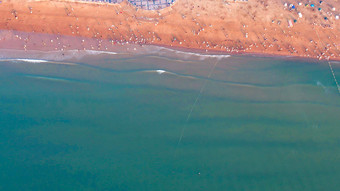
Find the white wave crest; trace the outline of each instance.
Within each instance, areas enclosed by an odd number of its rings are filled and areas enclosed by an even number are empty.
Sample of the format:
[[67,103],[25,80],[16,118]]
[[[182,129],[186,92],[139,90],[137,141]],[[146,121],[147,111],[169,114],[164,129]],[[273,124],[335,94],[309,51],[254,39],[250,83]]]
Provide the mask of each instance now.
[[182,54],[182,55],[198,57],[201,59],[210,58],[215,58],[219,59],[226,58],[230,57],[230,55],[220,54],[204,54],[189,52],[181,51],[167,48],[163,47],[160,47],[160,50],[163,50],[172,52],[178,54]]
[[195,79],[199,79],[196,77],[192,76],[179,73],[177,73],[161,69],[158,69],[154,70],[149,70],[139,71],[142,72],[156,73],[160,75],[162,74],[166,74],[164,73],[171,75],[183,78]]
[[174,73],[161,69],[158,69],[154,70],[143,70],[139,72],[145,72],[156,73],[161,74],[165,73],[174,74]]
[[34,59],[25,59],[19,58],[21,59],[7,59],[10,61],[19,61],[33,63],[46,63],[50,61],[46,60]]
[[155,71],[159,74],[162,74],[166,72],[165,70],[157,70]]
[[66,60],[70,60],[74,59],[78,60],[82,59],[87,56],[106,55],[116,55],[120,53],[114,52],[105,51],[91,50],[66,50],[64,51],[52,51],[42,52],[43,59],[44,58],[48,58],[48,59],[61,61]]
[[77,65],[74,63],[66,62],[54,61],[38,59],[24,58],[14,58],[12,59],[0,59],[0,63],[1,61],[4,62],[23,62],[37,64],[47,63],[51,64],[55,64],[72,65]]
[[85,52],[91,55],[95,55],[104,54],[115,55],[119,53],[115,52],[105,51],[89,50],[84,50]]

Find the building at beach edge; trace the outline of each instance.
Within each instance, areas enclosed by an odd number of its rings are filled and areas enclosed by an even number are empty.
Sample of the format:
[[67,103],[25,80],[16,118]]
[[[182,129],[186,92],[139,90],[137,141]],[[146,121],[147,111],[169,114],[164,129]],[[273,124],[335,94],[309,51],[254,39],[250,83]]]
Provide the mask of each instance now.
[[[166,8],[171,6],[176,0],[126,0],[134,6],[141,9],[148,10],[158,10]],[[107,3],[118,4],[124,1],[125,0],[75,0],[78,1],[94,2],[103,3]]]

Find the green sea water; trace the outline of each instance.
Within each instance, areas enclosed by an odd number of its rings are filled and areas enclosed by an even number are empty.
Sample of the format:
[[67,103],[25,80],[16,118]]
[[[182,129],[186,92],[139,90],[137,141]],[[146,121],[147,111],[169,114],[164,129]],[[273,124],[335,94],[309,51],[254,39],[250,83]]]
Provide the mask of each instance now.
[[[52,62],[34,63],[25,61],[5,60],[0,61],[0,190],[145,190],[149,191],[158,190],[273,191],[309,191],[318,190],[337,191],[340,187],[340,97],[327,62],[308,61],[285,58],[240,57],[195,59],[146,54],[120,57],[98,55],[70,61],[74,64]],[[340,64],[334,62],[332,66],[336,77],[340,79]]]

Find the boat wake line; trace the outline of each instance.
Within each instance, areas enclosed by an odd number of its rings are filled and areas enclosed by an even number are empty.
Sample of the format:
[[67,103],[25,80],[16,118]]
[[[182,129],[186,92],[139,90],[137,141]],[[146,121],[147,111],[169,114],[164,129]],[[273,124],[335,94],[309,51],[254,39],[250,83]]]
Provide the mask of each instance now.
[[334,71],[330,62],[328,60],[328,64],[332,74],[337,87],[337,89],[340,95],[340,87],[335,75]]
[[[186,123],[189,122],[190,119],[193,111],[195,107],[196,106],[198,101],[202,94],[207,84],[207,83],[215,69],[219,60],[216,60],[216,61],[212,67],[209,74],[208,74],[207,78],[201,88],[192,106],[191,107],[186,119]],[[182,129],[181,133],[179,137],[175,151],[178,151],[177,150],[181,142],[184,135],[184,133],[187,127],[187,125],[185,125]],[[175,155],[176,157],[176,153],[178,152],[175,152]]]

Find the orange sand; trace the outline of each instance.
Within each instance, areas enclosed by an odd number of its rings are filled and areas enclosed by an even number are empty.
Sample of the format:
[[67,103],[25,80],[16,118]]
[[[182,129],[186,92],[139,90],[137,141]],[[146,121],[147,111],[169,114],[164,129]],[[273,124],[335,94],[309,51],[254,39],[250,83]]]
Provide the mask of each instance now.
[[[112,40],[116,42],[133,42],[143,44],[152,44],[206,50],[223,51],[227,53],[258,53],[283,55],[340,60],[339,38],[340,32],[340,20],[335,20],[335,15],[339,15],[340,3],[336,0],[329,4],[324,3],[320,4],[314,0],[315,8],[305,6],[306,0],[302,0],[300,6],[294,1],[296,9],[291,10],[283,4],[290,1],[270,0],[250,0],[246,3],[237,3],[231,2],[227,3],[222,0],[177,0],[171,7],[158,11],[149,11],[137,9],[127,2],[119,4],[106,4],[84,3],[65,1],[35,1],[13,0],[0,2],[0,30],[9,30],[77,36]],[[0,44],[6,39],[0,35]],[[317,11],[318,7],[322,7],[322,11]],[[289,27],[289,19],[293,25]],[[300,11],[302,18],[297,15]],[[43,46],[41,43],[35,46]],[[294,19],[298,20],[295,24]]]

